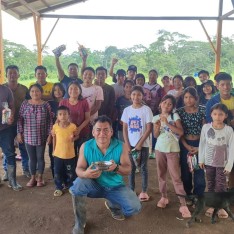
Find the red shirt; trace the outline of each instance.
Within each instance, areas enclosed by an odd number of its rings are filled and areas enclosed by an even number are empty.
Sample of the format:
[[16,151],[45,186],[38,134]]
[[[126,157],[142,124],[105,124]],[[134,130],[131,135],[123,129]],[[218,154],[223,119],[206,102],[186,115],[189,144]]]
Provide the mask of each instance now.
[[[70,114],[71,122],[75,124],[79,128],[80,125],[84,122],[85,118],[85,113],[90,111],[90,109],[88,103],[86,99],[78,100],[78,102],[76,105],[72,105],[69,103],[69,99],[62,99],[64,100],[60,101],[59,106],[65,106],[69,108],[70,112]],[[80,134],[80,137],[85,137],[89,135],[89,124],[87,124],[82,130]]]

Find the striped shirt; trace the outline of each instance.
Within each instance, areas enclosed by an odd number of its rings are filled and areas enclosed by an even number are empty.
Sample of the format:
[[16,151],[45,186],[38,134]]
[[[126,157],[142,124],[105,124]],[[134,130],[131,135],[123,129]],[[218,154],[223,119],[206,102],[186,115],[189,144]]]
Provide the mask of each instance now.
[[28,100],[25,100],[22,104],[19,113],[19,117],[17,125],[17,132],[23,134],[25,143],[35,146],[38,145],[42,145],[46,143],[47,138],[51,131],[53,123],[52,118],[52,114],[50,105],[49,105],[47,101],[40,105],[30,104]]

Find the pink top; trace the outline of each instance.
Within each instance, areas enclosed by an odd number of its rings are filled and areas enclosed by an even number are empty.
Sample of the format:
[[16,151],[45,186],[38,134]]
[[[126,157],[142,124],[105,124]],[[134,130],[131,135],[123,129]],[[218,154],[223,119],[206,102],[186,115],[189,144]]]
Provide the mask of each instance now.
[[[85,113],[90,111],[90,109],[88,103],[86,99],[79,100],[77,104],[76,105],[72,105],[69,103],[69,99],[62,99],[64,100],[60,101],[59,106],[65,106],[69,108],[70,112],[70,114],[71,122],[75,124],[79,128],[80,125],[84,122],[85,118]],[[80,134],[80,137],[86,137],[89,133],[89,125],[86,125],[82,130]]]

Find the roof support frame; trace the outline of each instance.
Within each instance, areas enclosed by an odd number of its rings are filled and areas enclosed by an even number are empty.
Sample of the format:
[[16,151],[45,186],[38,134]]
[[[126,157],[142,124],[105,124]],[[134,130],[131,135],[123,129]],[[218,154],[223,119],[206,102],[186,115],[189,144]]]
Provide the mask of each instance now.
[[4,63],[3,48],[3,39],[2,34],[3,36],[2,31],[2,14],[1,16],[2,8],[1,10],[2,6],[1,8],[2,4],[1,5],[2,1],[0,0],[0,83],[3,83],[4,81]]

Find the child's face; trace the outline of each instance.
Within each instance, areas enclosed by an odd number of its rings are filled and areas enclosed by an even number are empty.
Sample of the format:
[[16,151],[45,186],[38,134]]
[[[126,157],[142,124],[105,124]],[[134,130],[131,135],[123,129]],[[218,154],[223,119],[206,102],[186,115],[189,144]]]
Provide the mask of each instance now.
[[217,123],[221,123],[220,124],[224,122],[224,120],[228,117],[226,113],[225,115],[225,112],[219,109],[216,109],[212,111],[211,114],[211,115],[213,122]]
[[83,80],[85,84],[92,85],[93,80],[95,75],[94,74],[93,72],[89,70],[85,70],[85,72],[83,74]]
[[232,87],[231,81],[227,80],[222,80],[217,83],[217,87],[220,92],[221,96],[224,95],[230,95],[230,94]]
[[30,91],[30,93],[29,93],[31,98],[33,99],[31,100],[40,100],[42,97],[42,93],[39,88],[38,88],[35,86],[33,86]]
[[199,78],[201,82],[201,83],[205,83],[209,78],[209,76],[205,73],[201,73],[199,76]]
[[195,106],[196,102],[197,102],[195,98],[189,93],[187,92],[184,96],[184,105],[188,107],[192,107]]
[[169,77],[165,77],[162,81],[164,87],[170,86],[170,78]]
[[120,74],[121,75],[117,75],[116,79],[117,78],[118,85],[119,84],[123,85],[125,78],[125,76]]
[[143,78],[137,78],[136,81],[136,85],[143,86],[144,86],[144,82],[145,83]]
[[158,77],[156,73],[152,71],[152,72],[149,73],[149,83],[155,83],[157,79],[157,77]]
[[63,97],[63,93],[61,89],[60,90],[59,86],[55,86],[54,90],[54,94],[55,98],[57,98],[58,99]]
[[209,85],[205,85],[204,84],[203,89],[204,94],[212,94],[212,87]]
[[71,65],[68,67],[68,71],[69,77],[74,78],[78,77],[78,67],[74,65]]
[[60,122],[67,122],[69,119],[69,114],[67,110],[59,110],[57,114],[57,120]]
[[72,84],[69,86],[68,93],[71,98],[77,98],[77,100],[80,94],[80,90],[78,86],[74,84]]
[[133,88],[132,84],[128,83],[126,83],[126,85],[124,87],[124,93],[127,94],[131,94],[132,86]]
[[167,99],[162,102],[161,102],[160,106],[161,108],[161,112],[164,113],[171,113],[173,109],[173,104],[170,98]]
[[182,88],[183,85],[181,80],[179,78],[175,78],[173,81],[173,86],[174,84],[175,89],[178,89]]
[[132,92],[131,95],[131,99],[134,105],[135,104],[141,104],[143,99],[143,95],[140,91],[136,90]]
[[127,75],[128,79],[133,80],[134,80],[134,78],[136,74],[136,72],[131,70],[128,70]]

